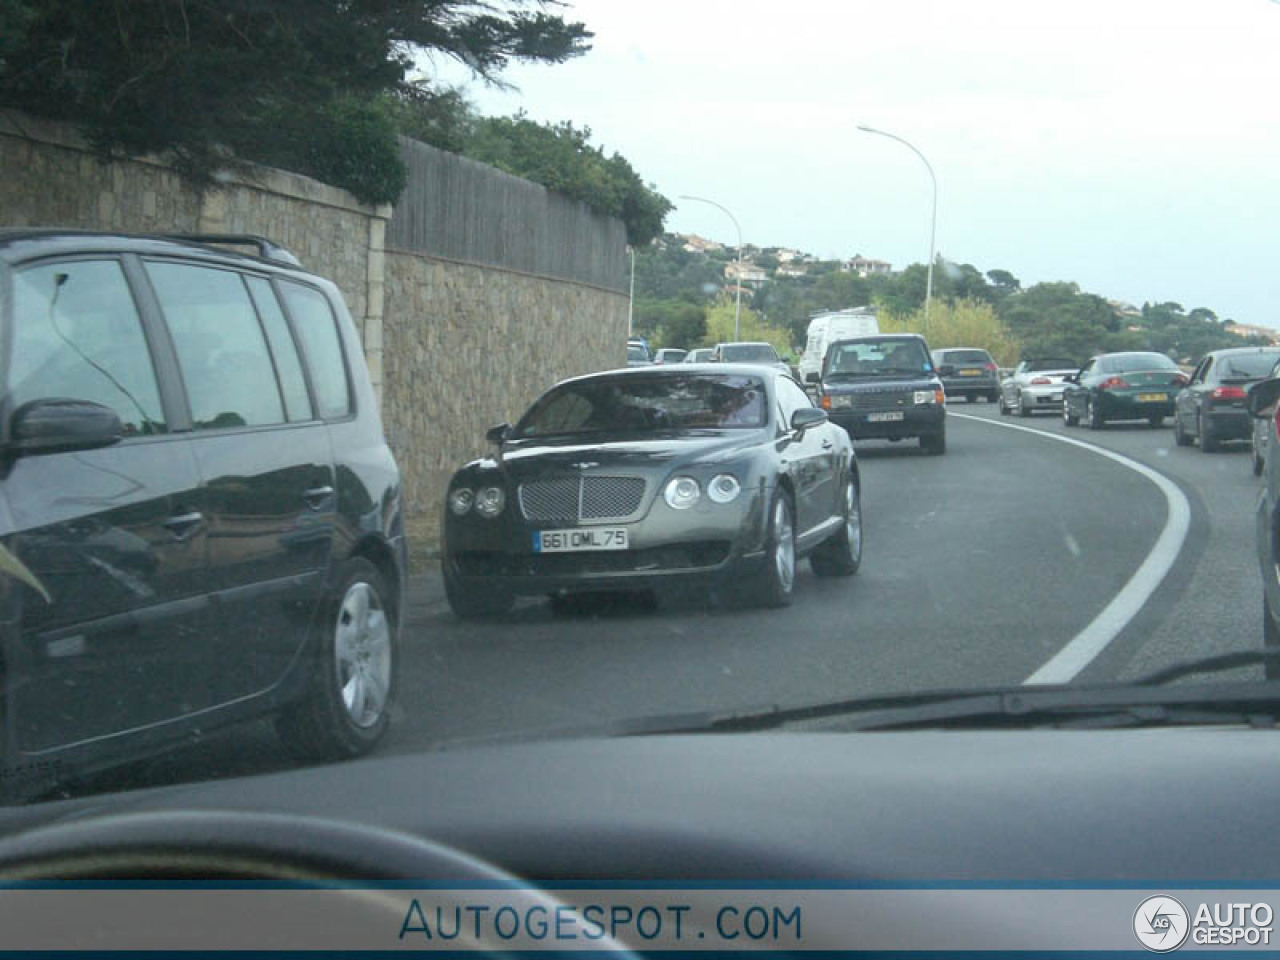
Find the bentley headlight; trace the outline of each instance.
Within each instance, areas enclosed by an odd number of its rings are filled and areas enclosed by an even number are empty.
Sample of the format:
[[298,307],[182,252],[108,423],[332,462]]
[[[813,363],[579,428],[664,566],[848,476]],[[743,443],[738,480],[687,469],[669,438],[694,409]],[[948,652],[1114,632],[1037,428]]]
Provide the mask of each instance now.
[[664,491],[664,498],[670,507],[677,510],[682,510],[690,508],[696,504],[700,498],[701,494],[700,486],[694,478],[687,476],[678,476],[669,481]]
[[495,486],[481,489],[476,495],[475,502],[475,511],[484,517],[491,519],[497,517],[502,511],[505,505],[505,494],[501,488]]
[[711,500],[720,504],[727,504],[736,499],[741,491],[741,486],[738,480],[732,475],[727,473],[715,476],[708,485],[707,492]]
[[450,509],[456,516],[462,516],[468,513],[472,508],[475,500],[474,491],[469,488],[462,487],[456,489],[451,492],[448,499]]

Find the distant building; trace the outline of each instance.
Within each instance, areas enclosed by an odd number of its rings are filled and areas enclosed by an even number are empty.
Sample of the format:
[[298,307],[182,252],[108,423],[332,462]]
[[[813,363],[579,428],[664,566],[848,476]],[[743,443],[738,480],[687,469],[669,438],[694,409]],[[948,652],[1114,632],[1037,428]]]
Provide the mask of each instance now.
[[727,280],[736,280],[740,283],[746,285],[761,284],[768,278],[765,270],[748,261],[741,262],[733,261],[726,264],[724,268],[724,275]]
[[806,275],[808,271],[806,264],[788,261],[780,264],[775,273],[775,277],[801,277]]
[[681,238],[684,240],[683,249],[688,252],[707,253],[720,251],[724,249],[723,245],[714,241],[709,240],[696,235],[688,235]]
[[1270,344],[1280,344],[1280,331],[1273,328],[1233,323],[1228,323],[1223,327],[1226,332],[1247,338],[1256,337],[1265,338]]
[[872,275],[886,275],[892,272],[892,265],[888,262],[867,258],[859,254],[842,264],[843,271],[856,273],[861,277],[865,278]]
[[1107,303],[1115,312],[1119,316],[1126,319],[1139,317],[1143,314],[1139,308],[1129,303],[1117,300],[1108,300]]
[[793,261],[804,259],[805,255],[801,251],[785,248],[779,248],[775,253],[776,258],[782,263],[789,263]]

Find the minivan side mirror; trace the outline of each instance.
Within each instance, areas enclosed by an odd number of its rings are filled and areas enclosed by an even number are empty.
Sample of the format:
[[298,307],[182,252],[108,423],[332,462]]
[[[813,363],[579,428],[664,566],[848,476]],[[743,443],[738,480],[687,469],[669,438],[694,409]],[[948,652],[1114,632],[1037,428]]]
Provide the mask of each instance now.
[[816,371],[809,371],[804,378],[804,382],[808,384],[819,384],[821,380],[820,374]]
[[19,407],[10,418],[9,449],[19,453],[39,453],[60,450],[86,450],[112,445],[123,438],[124,427],[117,413],[109,407],[89,401],[60,398],[34,400]]
[[486,440],[491,444],[496,445],[500,445],[510,436],[512,429],[508,423],[503,423],[492,427],[486,433]]
[[1267,418],[1272,415],[1277,401],[1280,397],[1280,378],[1273,378],[1260,381],[1250,386],[1247,393],[1247,405],[1249,413],[1256,418]]

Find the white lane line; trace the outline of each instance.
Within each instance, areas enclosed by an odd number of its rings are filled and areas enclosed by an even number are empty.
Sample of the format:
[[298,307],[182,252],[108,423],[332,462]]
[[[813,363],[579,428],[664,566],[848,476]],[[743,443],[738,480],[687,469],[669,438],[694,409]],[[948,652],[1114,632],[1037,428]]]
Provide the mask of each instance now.
[[1188,534],[1190,521],[1190,506],[1184,495],[1175,484],[1163,475],[1141,463],[1102,447],[1059,434],[976,416],[948,411],[948,415],[1007,429],[1025,432],[1081,448],[1120,464],[1144,476],[1162,492],[1167,502],[1167,518],[1163,529],[1144,561],[1124,586],[1095,618],[1056,654],[1026,679],[1023,684],[1057,684],[1069,682],[1102,652],[1140,611],[1173,566]]

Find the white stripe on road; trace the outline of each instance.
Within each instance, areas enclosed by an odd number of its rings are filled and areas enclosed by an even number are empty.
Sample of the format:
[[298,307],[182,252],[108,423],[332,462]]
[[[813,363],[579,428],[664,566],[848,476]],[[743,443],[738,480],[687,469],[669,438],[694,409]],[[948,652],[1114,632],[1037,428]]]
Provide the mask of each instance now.
[[1185,541],[1190,524],[1190,506],[1180,489],[1165,476],[1134,460],[1099,446],[1059,434],[1015,424],[949,411],[948,415],[1007,429],[1021,431],[1081,448],[1125,466],[1148,479],[1163,493],[1167,503],[1167,518],[1163,529],[1146,558],[1129,580],[1102,611],[1055,655],[1025,680],[1023,684],[1056,684],[1069,682],[1100,654],[1140,611],[1171,569]]

